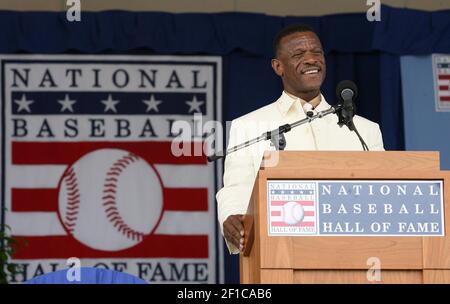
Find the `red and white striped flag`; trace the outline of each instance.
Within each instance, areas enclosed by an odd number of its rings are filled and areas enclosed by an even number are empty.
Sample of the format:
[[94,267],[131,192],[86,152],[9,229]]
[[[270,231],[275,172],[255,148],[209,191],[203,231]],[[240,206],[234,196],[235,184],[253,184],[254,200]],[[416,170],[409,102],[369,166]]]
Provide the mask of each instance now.
[[450,55],[439,55],[435,54],[437,55],[433,55],[433,59],[435,78],[436,83],[435,87],[436,87],[435,93],[436,97],[436,102],[437,110],[442,110],[446,111],[450,110]]

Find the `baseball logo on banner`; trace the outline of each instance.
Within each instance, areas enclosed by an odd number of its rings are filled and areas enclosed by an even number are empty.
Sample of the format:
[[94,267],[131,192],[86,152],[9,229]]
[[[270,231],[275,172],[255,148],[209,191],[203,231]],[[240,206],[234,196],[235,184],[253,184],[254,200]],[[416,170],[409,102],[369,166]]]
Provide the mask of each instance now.
[[[66,259],[74,256],[81,260],[82,266],[107,268],[127,272],[150,282],[192,282],[223,283],[222,267],[223,263],[222,244],[217,225],[215,195],[221,176],[221,164],[209,164],[204,153],[178,155],[172,151],[172,141],[180,135],[180,131],[172,127],[181,121],[201,130],[196,118],[200,117],[202,121],[221,121],[221,61],[220,57],[202,56],[195,57],[175,56],[10,55],[2,57],[2,165],[2,202],[6,208],[5,223],[10,226],[12,235],[18,240],[25,240],[24,245],[18,247],[13,260],[21,266],[23,271],[11,278],[10,282],[21,282],[41,274],[66,268]],[[194,130],[189,142],[182,142],[194,151],[202,151],[205,135]]]
[[316,187],[315,183],[300,183],[293,185],[273,182],[268,184],[268,212],[269,234],[274,235],[287,233],[302,234],[316,234],[317,230]]

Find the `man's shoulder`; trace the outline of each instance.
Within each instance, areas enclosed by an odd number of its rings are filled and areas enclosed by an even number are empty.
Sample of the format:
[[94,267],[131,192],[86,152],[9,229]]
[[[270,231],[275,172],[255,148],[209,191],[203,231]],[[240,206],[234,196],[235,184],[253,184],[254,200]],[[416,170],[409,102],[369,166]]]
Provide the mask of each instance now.
[[362,132],[366,133],[367,132],[371,134],[375,133],[380,132],[380,129],[379,124],[364,117],[357,115],[355,115],[353,119],[354,122],[359,131]]
[[355,115],[353,119],[354,121],[362,126],[368,127],[371,128],[377,128],[379,127],[378,123],[377,123],[366,118],[358,115]]

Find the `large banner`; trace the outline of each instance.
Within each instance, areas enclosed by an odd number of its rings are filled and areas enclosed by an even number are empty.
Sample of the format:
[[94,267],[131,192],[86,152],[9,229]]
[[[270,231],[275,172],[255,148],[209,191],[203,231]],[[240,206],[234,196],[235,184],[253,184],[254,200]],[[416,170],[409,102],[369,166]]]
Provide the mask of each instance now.
[[[1,191],[2,205],[8,209],[3,219],[11,229],[10,233],[19,241],[14,261],[22,266],[22,271],[11,278],[11,282],[21,282],[41,274],[67,268],[67,259],[73,257],[79,258],[82,266],[107,268],[127,272],[150,282],[169,282],[210,283],[223,282],[223,251],[217,223],[215,195],[222,174],[220,164],[209,164],[201,147],[206,135],[201,131],[202,121],[221,121],[221,61],[220,57],[67,55],[13,55],[1,57]],[[173,139],[180,136],[182,129],[174,127],[182,122],[201,132],[192,132],[182,144],[184,153],[174,153]]]
[[434,54],[427,56],[405,56],[401,57],[401,70],[403,103],[405,134],[405,148],[409,150],[430,151],[440,151],[441,165],[442,169],[450,169],[450,59],[450,54]]

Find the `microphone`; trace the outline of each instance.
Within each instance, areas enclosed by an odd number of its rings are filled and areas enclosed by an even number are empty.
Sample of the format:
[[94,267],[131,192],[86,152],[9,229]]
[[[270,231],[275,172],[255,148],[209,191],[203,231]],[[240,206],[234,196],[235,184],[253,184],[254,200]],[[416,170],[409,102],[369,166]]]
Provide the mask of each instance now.
[[310,103],[306,102],[305,103],[303,106],[303,109],[307,116],[308,117],[312,117],[314,114],[313,109],[314,109],[312,105]]
[[339,119],[337,124],[341,127],[345,124],[350,130],[356,133],[361,143],[363,150],[368,151],[369,149],[363,138],[362,138],[353,122],[353,118],[356,113],[356,108],[354,102],[358,94],[358,90],[356,84],[349,80],[343,80],[337,85],[336,89],[336,93],[338,100],[338,105],[342,105],[336,112]]
[[353,123],[353,117],[356,113],[356,108],[354,102],[358,94],[358,90],[356,84],[349,80],[343,80],[337,85],[336,90],[336,94],[339,102],[342,106],[341,110],[337,112],[339,119],[338,124],[341,128],[344,124],[352,131],[354,131],[355,127]]

